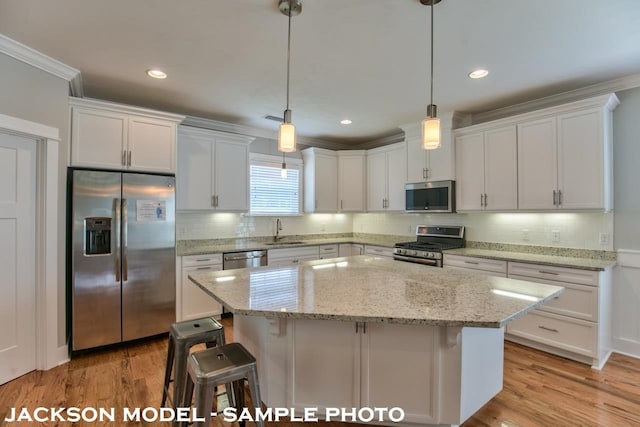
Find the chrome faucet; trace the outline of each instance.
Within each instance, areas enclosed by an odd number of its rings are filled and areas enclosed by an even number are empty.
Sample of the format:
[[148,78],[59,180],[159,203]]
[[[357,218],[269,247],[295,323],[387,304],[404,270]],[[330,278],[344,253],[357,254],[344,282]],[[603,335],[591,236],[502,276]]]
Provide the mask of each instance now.
[[280,218],[277,218],[276,221],[275,233],[274,237],[274,241],[278,242],[280,238],[279,233],[283,229],[282,224],[282,222]]

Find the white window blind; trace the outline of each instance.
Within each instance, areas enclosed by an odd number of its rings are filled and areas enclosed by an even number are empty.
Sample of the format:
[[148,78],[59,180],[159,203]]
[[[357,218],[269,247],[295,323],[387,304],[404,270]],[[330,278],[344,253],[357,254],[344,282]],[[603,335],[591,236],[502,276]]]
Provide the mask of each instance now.
[[281,163],[263,161],[251,160],[250,169],[250,213],[257,215],[294,215],[300,213],[300,194],[301,190],[300,173],[300,168],[298,164],[291,163],[287,163],[287,178],[281,178]]

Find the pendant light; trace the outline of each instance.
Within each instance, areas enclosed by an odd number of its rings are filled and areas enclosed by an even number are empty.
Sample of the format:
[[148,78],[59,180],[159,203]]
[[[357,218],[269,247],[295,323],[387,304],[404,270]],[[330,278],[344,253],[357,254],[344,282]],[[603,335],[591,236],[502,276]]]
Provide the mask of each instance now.
[[278,136],[278,150],[284,153],[296,151],[296,140],[295,127],[291,122],[291,111],[289,108],[289,95],[290,73],[291,20],[291,16],[296,16],[301,13],[302,4],[300,0],[279,0],[279,9],[284,15],[288,16],[288,34],[287,57],[286,102],[286,108],[284,112],[283,122],[280,126]]
[[430,6],[430,19],[431,23],[430,26],[431,35],[430,40],[430,102],[427,108],[427,116],[422,123],[422,145],[424,150],[431,150],[439,148],[441,145],[441,134],[440,121],[437,117],[437,106],[433,102],[433,73],[434,65],[433,56],[434,50],[433,45],[434,35],[434,26],[433,7],[442,0],[419,0],[423,5]]

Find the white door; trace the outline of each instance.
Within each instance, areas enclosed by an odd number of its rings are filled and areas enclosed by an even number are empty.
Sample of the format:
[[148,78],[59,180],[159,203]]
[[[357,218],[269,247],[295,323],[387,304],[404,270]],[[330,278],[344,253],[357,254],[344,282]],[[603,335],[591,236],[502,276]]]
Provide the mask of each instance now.
[[518,205],[520,209],[556,209],[555,203],[557,191],[557,147],[555,118],[547,118],[539,120],[518,124],[517,130],[518,174]]
[[517,150],[516,127],[511,125],[485,132],[484,147],[484,177],[485,189],[484,208],[490,210],[517,210],[517,200],[518,196],[517,181]]
[[36,141],[21,137],[0,133],[0,270],[3,276],[0,285],[0,385],[35,369],[36,365],[35,343],[36,339],[35,321],[36,315],[35,296],[35,203]]
[[214,162],[214,187],[217,198],[217,204],[216,208],[221,210],[246,211],[249,209],[249,148],[246,143],[227,142],[222,138],[218,138],[215,145]]
[[457,210],[479,210],[483,208],[484,182],[484,136],[482,132],[456,137],[456,158],[457,188]]
[[397,148],[387,152],[387,181],[388,179],[387,190],[388,194],[387,209],[397,211],[405,211],[405,193],[406,171],[407,163],[406,165],[405,148],[403,144],[394,144]]
[[367,203],[368,211],[382,211],[386,205],[386,172],[386,156],[384,152],[377,152],[379,153],[367,154]]

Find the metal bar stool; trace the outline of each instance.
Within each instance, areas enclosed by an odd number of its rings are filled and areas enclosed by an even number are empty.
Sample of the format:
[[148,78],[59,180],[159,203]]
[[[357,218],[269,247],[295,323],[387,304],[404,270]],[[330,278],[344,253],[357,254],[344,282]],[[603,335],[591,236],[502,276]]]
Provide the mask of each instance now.
[[[169,335],[167,357],[162,402],[160,407],[164,407],[168,398],[174,409],[182,405],[187,377],[187,360],[191,347],[195,345],[204,343],[209,348],[217,345],[221,345],[225,344],[224,332],[223,326],[213,318],[208,317],[192,320],[177,322],[171,325]],[[171,396],[169,396],[169,387],[171,382],[173,382],[173,390]]]
[[[185,393],[184,407],[190,406],[195,387],[195,404],[196,414],[199,420],[194,423],[195,427],[209,426],[214,396],[216,387],[221,384],[234,383],[235,405],[239,414],[244,406],[244,380],[248,381],[251,399],[254,407],[257,409],[261,408],[261,401],[258,380],[256,360],[240,343],[232,343],[196,352],[189,356],[187,368],[188,375]],[[264,427],[264,423],[260,417],[256,422],[259,427]]]

